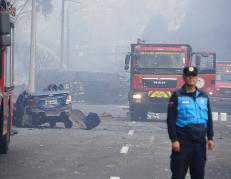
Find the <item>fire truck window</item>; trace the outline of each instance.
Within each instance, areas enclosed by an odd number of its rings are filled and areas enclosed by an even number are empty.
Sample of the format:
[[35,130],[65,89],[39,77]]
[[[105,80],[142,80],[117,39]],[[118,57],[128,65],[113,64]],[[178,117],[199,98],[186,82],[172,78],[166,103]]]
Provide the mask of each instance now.
[[231,75],[229,74],[217,74],[216,79],[216,80],[223,81],[231,81]]
[[183,57],[182,61],[183,59],[182,63],[182,67],[184,67],[185,61],[185,57]]
[[10,51],[11,51],[10,47],[7,47],[4,51],[4,58],[5,72],[4,70],[5,74],[5,86],[7,87],[11,87],[12,85],[12,64],[11,55]]
[[10,85],[13,86],[13,80],[14,70],[13,67],[14,69],[13,63],[13,59],[14,61],[13,56],[13,52],[12,54],[13,50],[13,46],[8,47],[10,48]]
[[216,75],[216,80],[221,80],[221,75]]
[[153,52],[148,55],[146,53],[145,55],[141,54],[138,60],[138,67],[141,68],[182,68],[184,65],[184,53],[177,53],[173,52],[168,53],[168,52],[161,53],[157,53]]
[[[201,57],[200,68],[200,70],[211,69],[215,68],[214,67],[213,56],[211,55],[207,57]],[[195,66],[196,66],[196,60],[195,56],[193,56],[192,65]]]

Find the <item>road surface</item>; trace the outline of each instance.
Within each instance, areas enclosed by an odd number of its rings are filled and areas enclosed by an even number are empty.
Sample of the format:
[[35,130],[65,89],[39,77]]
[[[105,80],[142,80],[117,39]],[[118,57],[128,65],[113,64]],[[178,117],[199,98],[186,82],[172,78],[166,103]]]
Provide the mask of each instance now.
[[[102,122],[97,128],[88,131],[80,129],[76,126],[71,129],[65,129],[62,123],[55,128],[44,127],[39,129],[17,128],[18,134],[11,138],[10,150],[7,155],[0,155],[0,179],[70,179],[165,179],[170,178],[171,174],[169,167],[170,145],[166,129],[166,123],[163,119],[151,122],[133,122],[126,119],[127,111],[127,106],[105,105],[91,105],[75,104],[74,107],[81,109],[86,113],[92,111],[100,114],[104,113],[111,114],[106,118],[102,118]],[[227,116],[227,120],[219,120],[214,122],[216,147],[214,151],[209,151],[207,156],[206,175],[207,179],[231,179],[231,149],[231,127],[230,116]]]

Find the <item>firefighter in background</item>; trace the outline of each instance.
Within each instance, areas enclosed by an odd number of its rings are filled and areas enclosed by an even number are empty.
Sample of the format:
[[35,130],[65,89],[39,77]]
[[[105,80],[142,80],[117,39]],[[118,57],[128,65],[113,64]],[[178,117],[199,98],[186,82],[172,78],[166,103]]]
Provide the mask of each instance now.
[[206,93],[196,88],[196,84],[198,77],[198,71],[196,67],[186,67],[183,71],[183,78],[185,83],[182,88],[172,93],[168,106],[167,122],[169,137],[172,143],[172,149],[171,160],[170,164],[172,173],[172,179],[185,179],[186,174],[189,167],[190,171],[191,179],[203,179],[206,160],[206,134],[208,139],[208,149],[211,150],[214,148],[213,134],[214,136],[213,128],[213,124],[211,111],[208,97]]

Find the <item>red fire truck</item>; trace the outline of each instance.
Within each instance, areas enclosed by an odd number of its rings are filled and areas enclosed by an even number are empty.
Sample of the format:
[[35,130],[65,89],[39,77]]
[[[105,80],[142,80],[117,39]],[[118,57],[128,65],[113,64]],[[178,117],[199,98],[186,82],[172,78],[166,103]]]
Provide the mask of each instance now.
[[159,44],[147,43],[139,41],[135,44],[131,44],[131,52],[127,54],[125,61],[125,70],[128,70],[130,66],[130,89],[128,97],[129,105],[129,111],[131,120],[146,120],[148,112],[162,113],[167,111],[167,105],[171,92],[181,87],[184,83],[182,77],[182,72],[183,68],[187,66],[192,65],[199,67],[201,73],[203,73],[198,82],[199,88],[210,90],[212,84],[215,80],[215,65],[210,66],[207,68],[203,66],[211,57],[213,65],[217,55],[208,53],[192,53],[192,49],[190,45],[184,44]]
[[226,112],[230,113],[230,109],[231,109],[230,105],[231,103],[231,61],[220,61],[216,63],[216,78],[215,89],[213,97],[211,98],[212,104],[213,109],[220,112]]
[[0,12],[0,46],[1,50],[0,51],[0,100],[1,104],[0,123],[0,153],[7,153],[10,140],[10,133],[12,121],[13,107],[13,56],[12,54],[13,50],[11,44],[11,34],[12,36],[11,26],[12,24],[10,23],[9,12],[6,7],[4,8],[3,4],[4,2],[0,0],[1,5]]
[[197,87],[202,89],[206,91],[209,94],[207,95],[213,96],[214,94],[215,87],[216,73],[216,53],[212,52],[193,52],[192,55],[192,60],[191,65],[197,67],[199,71],[199,79],[198,77]]
[[171,95],[171,91],[175,90],[176,88],[180,88],[183,84],[182,74],[182,70],[185,66],[189,66],[192,52],[192,49],[190,45],[182,44],[159,44],[147,43],[138,41],[136,44],[131,44],[131,52],[126,56],[125,63],[125,70],[129,70],[129,62],[130,64],[130,89],[128,97],[129,103],[129,108],[130,116],[131,120],[143,120],[147,119],[147,112],[154,112],[158,113],[162,112],[166,112],[167,107],[167,103]]

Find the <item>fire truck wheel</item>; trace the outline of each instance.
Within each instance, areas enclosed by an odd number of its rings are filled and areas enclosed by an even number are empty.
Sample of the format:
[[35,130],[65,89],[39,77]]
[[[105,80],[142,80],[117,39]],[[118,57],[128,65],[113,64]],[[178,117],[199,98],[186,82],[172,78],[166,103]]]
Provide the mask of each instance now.
[[4,136],[0,139],[0,154],[6,154],[8,151],[8,147],[9,143],[8,138],[8,134]]
[[55,127],[56,126],[56,122],[54,121],[50,121],[49,124],[50,127]]
[[141,115],[141,117],[142,121],[146,121],[147,120],[147,116],[148,112],[146,111],[142,111],[140,115]]
[[139,113],[136,111],[130,111],[130,120],[133,121],[138,121],[139,119]]

